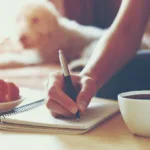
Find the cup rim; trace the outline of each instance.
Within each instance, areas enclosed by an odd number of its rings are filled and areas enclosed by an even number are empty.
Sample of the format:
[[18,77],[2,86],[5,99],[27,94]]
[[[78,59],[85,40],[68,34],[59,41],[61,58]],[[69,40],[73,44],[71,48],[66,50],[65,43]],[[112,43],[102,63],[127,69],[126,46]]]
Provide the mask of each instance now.
[[143,94],[150,94],[150,90],[136,90],[138,91],[133,91],[125,92],[118,94],[118,100],[125,100],[136,101],[140,101],[138,102],[143,101],[141,102],[145,101],[149,101],[150,103],[150,99],[143,99],[145,100],[141,99],[127,98],[125,97],[128,96],[136,95]]

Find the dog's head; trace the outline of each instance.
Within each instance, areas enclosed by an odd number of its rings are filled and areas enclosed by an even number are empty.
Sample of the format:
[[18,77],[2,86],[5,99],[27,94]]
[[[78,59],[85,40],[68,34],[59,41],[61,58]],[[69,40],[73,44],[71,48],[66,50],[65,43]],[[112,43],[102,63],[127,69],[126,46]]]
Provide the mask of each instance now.
[[47,36],[53,34],[57,30],[58,24],[58,20],[59,14],[54,6],[51,2],[37,2],[35,3],[29,3],[25,5],[22,7],[17,15],[16,20],[16,24],[15,26],[16,30],[16,34],[17,40],[21,43],[23,47],[29,49],[37,47],[37,45],[43,41]]

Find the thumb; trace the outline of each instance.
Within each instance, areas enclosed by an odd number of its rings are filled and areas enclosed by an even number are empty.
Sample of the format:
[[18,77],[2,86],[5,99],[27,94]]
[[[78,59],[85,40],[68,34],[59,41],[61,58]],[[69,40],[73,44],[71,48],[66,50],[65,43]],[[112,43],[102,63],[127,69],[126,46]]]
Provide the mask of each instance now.
[[88,106],[93,96],[95,96],[96,90],[96,85],[92,78],[85,78],[85,80],[84,78],[82,82],[81,80],[81,89],[77,97],[77,105],[80,112],[84,112]]

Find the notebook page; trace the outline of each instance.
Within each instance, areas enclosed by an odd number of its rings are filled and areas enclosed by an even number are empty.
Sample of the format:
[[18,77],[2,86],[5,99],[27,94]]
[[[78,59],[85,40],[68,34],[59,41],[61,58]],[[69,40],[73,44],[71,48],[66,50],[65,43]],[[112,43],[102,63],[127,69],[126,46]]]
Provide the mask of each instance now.
[[25,101],[22,102],[18,107],[19,107],[26,104],[31,103],[35,101],[40,100],[44,98],[44,92],[43,92],[40,90],[36,90],[22,87],[18,88],[20,89],[20,95],[26,98]]
[[5,122],[30,125],[48,127],[61,128],[80,129],[86,129],[90,128],[110,115],[118,111],[119,109],[118,104],[119,103],[110,101],[111,102],[105,101],[107,102],[103,101],[93,98],[93,99],[84,115],[83,115],[78,123],[76,120],[77,119],[56,119],[51,116],[48,110],[45,105],[43,105],[29,111],[18,114],[6,117],[1,121]]

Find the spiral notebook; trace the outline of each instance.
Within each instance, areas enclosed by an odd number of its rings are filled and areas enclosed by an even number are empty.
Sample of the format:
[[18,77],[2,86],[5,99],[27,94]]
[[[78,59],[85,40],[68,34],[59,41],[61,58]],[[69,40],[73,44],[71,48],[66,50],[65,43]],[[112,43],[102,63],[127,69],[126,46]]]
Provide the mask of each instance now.
[[44,95],[44,93],[36,90],[33,90],[25,88],[20,88],[21,94],[22,95],[26,97],[26,100],[20,105],[13,110],[6,112],[0,114],[0,121],[1,119],[0,128],[2,130],[20,131],[27,132],[49,133],[70,134],[79,134],[84,133],[88,131],[115,114],[119,111],[118,103],[116,101],[97,99],[99,98],[93,98],[87,110],[83,116],[82,114],[79,122],[78,122],[74,119],[65,119],[63,118],[59,119],[53,118],[50,114],[49,110],[46,107],[43,99]]

